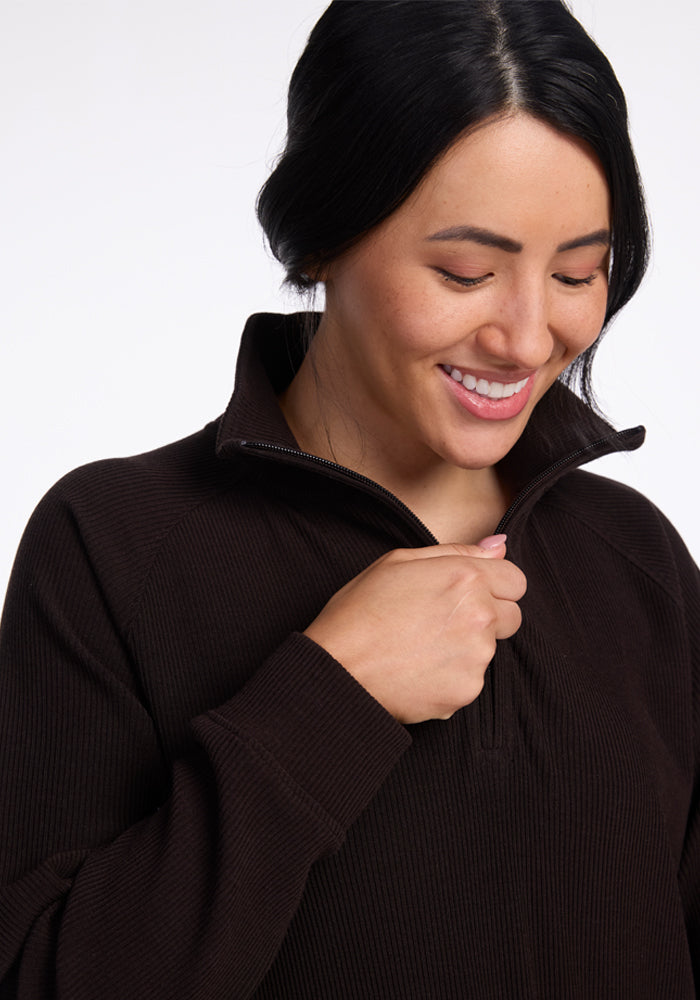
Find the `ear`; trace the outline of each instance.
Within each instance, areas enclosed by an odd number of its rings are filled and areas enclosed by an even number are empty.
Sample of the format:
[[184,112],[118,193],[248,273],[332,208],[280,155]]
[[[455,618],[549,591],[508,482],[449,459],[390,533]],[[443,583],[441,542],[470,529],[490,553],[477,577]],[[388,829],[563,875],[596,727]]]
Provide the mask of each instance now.
[[328,280],[332,266],[331,264],[325,264],[310,262],[304,266],[301,277],[306,287],[310,287],[318,283],[324,283]]

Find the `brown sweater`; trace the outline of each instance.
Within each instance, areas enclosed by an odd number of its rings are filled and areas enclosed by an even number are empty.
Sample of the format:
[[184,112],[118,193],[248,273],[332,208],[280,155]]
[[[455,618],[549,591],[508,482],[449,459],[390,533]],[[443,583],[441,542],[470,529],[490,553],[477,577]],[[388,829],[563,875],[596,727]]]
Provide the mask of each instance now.
[[640,445],[640,429],[617,434],[558,385],[548,393],[504,466],[519,495],[500,527],[509,533],[509,556],[528,576],[522,629],[499,647],[480,698],[448,721],[401,727],[326,652],[299,633],[338,588],[386,550],[435,541],[411,512],[373,482],[299,452],[274,400],[298,359],[294,319],[254,317],[243,337],[235,394],[223,418],[185,440],[146,455],[94,464],[67,475],[41,502],[22,541],[7,599],[0,638],[0,921],[0,998],[106,1000],[196,998],[494,998],[692,998],[694,961],[700,967],[700,849],[697,805],[700,605],[697,570],[670,525],[635,491],[574,468],[601,453]]

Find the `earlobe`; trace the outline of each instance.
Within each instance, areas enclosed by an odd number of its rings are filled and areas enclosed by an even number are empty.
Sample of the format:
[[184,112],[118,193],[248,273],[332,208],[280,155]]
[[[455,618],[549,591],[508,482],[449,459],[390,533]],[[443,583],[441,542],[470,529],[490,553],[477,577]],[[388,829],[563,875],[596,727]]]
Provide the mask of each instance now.
[[305,263],[300,272],[300,277],[305,287],[309,288],[319,283],[326,283],[331,267],[330,263],[323,263],[309,259]]
[[328,282],[331,269],[331,265],[329,264],[324,266],[320,265],[316,267],[308,269],[306,273],[308,274],[309,280],[315,284],[321,283],[325,284]]

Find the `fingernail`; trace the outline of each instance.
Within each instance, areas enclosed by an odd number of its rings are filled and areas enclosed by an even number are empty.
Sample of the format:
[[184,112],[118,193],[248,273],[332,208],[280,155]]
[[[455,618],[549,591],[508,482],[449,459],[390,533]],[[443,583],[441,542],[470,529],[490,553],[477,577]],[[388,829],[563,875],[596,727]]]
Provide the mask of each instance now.
[[507,536],[504,534],[496,534],[498,535],[487,536],[478,543],[479,548],[486,550],[494,549],[502,545],[506,542]]

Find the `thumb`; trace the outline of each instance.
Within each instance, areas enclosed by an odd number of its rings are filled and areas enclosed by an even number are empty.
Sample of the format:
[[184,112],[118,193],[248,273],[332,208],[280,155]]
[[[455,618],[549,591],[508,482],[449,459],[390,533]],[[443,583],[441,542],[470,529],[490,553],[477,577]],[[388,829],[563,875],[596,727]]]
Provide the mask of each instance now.
[[490,558],[501,558],[505,555],[507,535],[503,534],[499,534],[485,537],[474,547],[474,555]]
[[451,556],[463,556],[487,558],[504,558],[506,549],[506,534],[485,537],[476,545],[457,543],[443,543],[424,547],[392,550],[380,558],[378,562],[385,560],[404,561]]

